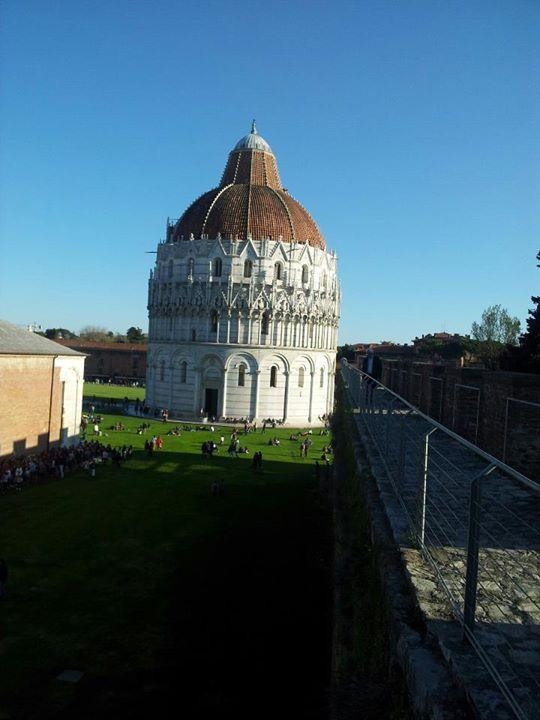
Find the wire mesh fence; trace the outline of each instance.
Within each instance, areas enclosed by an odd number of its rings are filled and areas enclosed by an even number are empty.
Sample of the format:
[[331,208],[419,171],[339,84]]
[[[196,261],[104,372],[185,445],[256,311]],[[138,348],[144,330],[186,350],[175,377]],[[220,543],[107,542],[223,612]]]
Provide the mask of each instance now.
[[507,463],[521,470],[525,467],[529,468],[533,477],[540,477],[540,403],[527,401],[509,396],[506,400],[506,406],[504,427],[503,460]]
[[464,637],[470,643],[495,682],[502,697],[517,718],[528,720],[539,717],[540,687],[540,486],[427,416],[394,392],[345,362],[342,366],[342,376],[357,418],[374,443],[412,535],[432,569],[448,605],[449,615],[462,626]]

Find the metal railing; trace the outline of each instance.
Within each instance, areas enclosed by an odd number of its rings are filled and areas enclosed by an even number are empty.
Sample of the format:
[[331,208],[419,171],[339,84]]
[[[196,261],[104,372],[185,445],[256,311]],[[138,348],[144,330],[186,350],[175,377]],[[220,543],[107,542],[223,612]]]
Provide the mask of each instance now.
[[540,485],[495,458],[423,413],[396,393],[344,361],[341,373],[356,418],[373,442],[412,536],[436,575],[439,594],[453,619],[461,624],[464,638],[470,643],[500,690],[502,697],[518,719],[527,720],[537,717],[540,704],[540,500]]

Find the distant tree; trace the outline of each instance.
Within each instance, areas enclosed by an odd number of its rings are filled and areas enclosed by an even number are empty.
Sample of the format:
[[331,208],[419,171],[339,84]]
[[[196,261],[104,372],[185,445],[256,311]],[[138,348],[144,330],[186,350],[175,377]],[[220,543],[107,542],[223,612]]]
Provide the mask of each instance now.
[[[535,306],[528,311],[528,316],[526,320],[526,329],[519,339],[519,348],[511,348],[507,355],[506,367],[509,369],[528,372],[540,373],[540,296],[532,296],[531,299]],[[540,262],[540,251],[536,256],[536,260]],[[539,263],[536,267],[540,267]]]
[[97,326],[93,326],[89,325],[82,328],[79,334],[80,338],[85,340],[103,342],[108,342],[112,341],[115,334],[103,327]]
[[419,342],[415,343],[415,348],[419,355],[431,357],[438,355],[445,359],[455,359],[474,354],[477,343],[467,336],[458,336],[448,340],[432,337],[427,337]]
[[345,358],[349,362],[355,362],[355,349],[353,345],[347,344],[342,345],[344,346],[338,346],[337,350],[338,358]]
[[140,343],[144,342],[144,336],[143,332],[141,328],[132,326],[128,329],[126,333],[127,341],[131,343]]
[[480,323],[473,322],[472,327],[472,334],[475,340],[483,342],[492,342],[505,344],[516,345],[517,343],[520,330],[520,322],[517,317],[511,318],[507,310],[502,308],[501,305],[495,305],[487,308],[482,314],[482,319]]
[[65,339],[72,339],[77,337],[77,335],[71,331],[65,328],[47,328],[43,334],[47,338],[52,340]]
[[489,367],[493,367],[507,346],[516,346],[521,326],[518,317],[511,318],[507,310],[498,305],[488,307],[482,314],[481,323],[473,322],[471,332],[473,337],[477,342],[477,352]]
[[[536,306],[528,311],[528,316],[526,320],[527,329],[520,337],[520,346],[526,355],[531,357],[536,356],[540,356],[540,296],[532,296],[531,299]],[[540,262],[540,250],[535,257]],[[540,263],[536,266],[540,268]]]

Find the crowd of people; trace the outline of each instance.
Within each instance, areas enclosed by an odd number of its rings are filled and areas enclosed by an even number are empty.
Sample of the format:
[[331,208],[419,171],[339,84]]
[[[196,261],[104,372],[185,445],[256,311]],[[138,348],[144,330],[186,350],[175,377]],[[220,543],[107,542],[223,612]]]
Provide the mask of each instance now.
[[143,380],[133,380],[128,378],[102,377],[97,377],[91,378],[87,381],[99,385],[103,385],[129,387],[137,388],[138,387],[144,388],[145,384]]
[[119,465],[132,455],[133,447],[125,445],[114,448],[110,445],[105,445],[97,441],[83,441],[76,446],[70,447],[57,447],[41,452],[18,457],[11,456],[0,461],[0,488],[3,493],[13,489],[20,490],[25,485],[38,483],[53,478],[63,479],[66,475],[80,468],[88,472],[91,477],[95,477],[96,464],[102,464],[113,463]]
[[[133,454],[133,445],[114,447],[109,444],[105,445],[97,439],[107,435],[102,430],[104,417],[96,413],[93,403],[83,416],[81,424],[81,442],[75,447],[55,447],[43,452],[19,457],[8,457],[0,461],[0,492],[20,488],[26,483],[35,483],[52,477],[63,478],[68,473],[80,468],[88,471],[91,477],[95,477],[97,464],[110,462],[119,465]],[[201,446],[202,455],[212,457],[225,443],[224,429],[203,423],[178,425],[168,430],[167,435],[179,437],[185,432],[219,432],[219,444],[212,438],[205,440]],[[241,444],[239,436],[257,432],[257,424],[240,418],[241,427],[233,427],[227,451],[229,456],[250,455],[250,448]],[[289,435],[289,441],[300,443],[299,451],[302,458],[308,457],[312,443],[313,429],[306,429]],[[161,435],[154,434],[144,442],[144,448],[149,456],[164,446]],[[323,447],[320,459],[328,467],[331,462],[333,451],[331,442]],[[269,417],[262,422],[261,433],[265,433],[268,427],[274,429],[283,422]],[[131,432],[120,419],[106,428],[113,432]],[[152,427],[146,420],[131,431],[144,436]],[[262,470],[262,452],[256,451],[253,456],[252,465],[255,470]],[[275,435],[268,439],[267,446],[279,447],[282,441]],[[155,411],[156,416],[166,423],[169,416],[168,410]],[[329,417],[324,417],[325,425],[318,434],[329,435]],[[95,435],[92,439],[86,438],[90,431]],[[138,407],[145,408],[141,402]]]
[[154,450],[159,450],[163,448],[163,439],[158,435],[153,435],[152,437],[145,441],[144,448],[149,456],[153,456]]

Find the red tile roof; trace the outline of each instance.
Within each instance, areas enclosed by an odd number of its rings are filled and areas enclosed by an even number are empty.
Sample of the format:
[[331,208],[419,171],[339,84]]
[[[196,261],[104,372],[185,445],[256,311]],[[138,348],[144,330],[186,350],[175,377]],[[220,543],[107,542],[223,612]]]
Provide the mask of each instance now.
[[255,240],[269,237],[276,241],[280,236],[284,242],[306,243],[322,249],[326,247],[324,239],[315,222],[308,212],[282,188],[274,155],[263,150],[243,149],[231,151],[219,186],[202,195],[186,210],[175,226],[172,240],[188,239],[192,234],[196,239],[204,235],[214,239],[219,233],[224,237],[246,239],[249,235]]
[[96,349],[125,352],[147,352],[147,345],[145,344],[109,342],[102,342],[74,339],[68,340],[56,340],[57,343],[71,348],[78,349],[82,351]]

